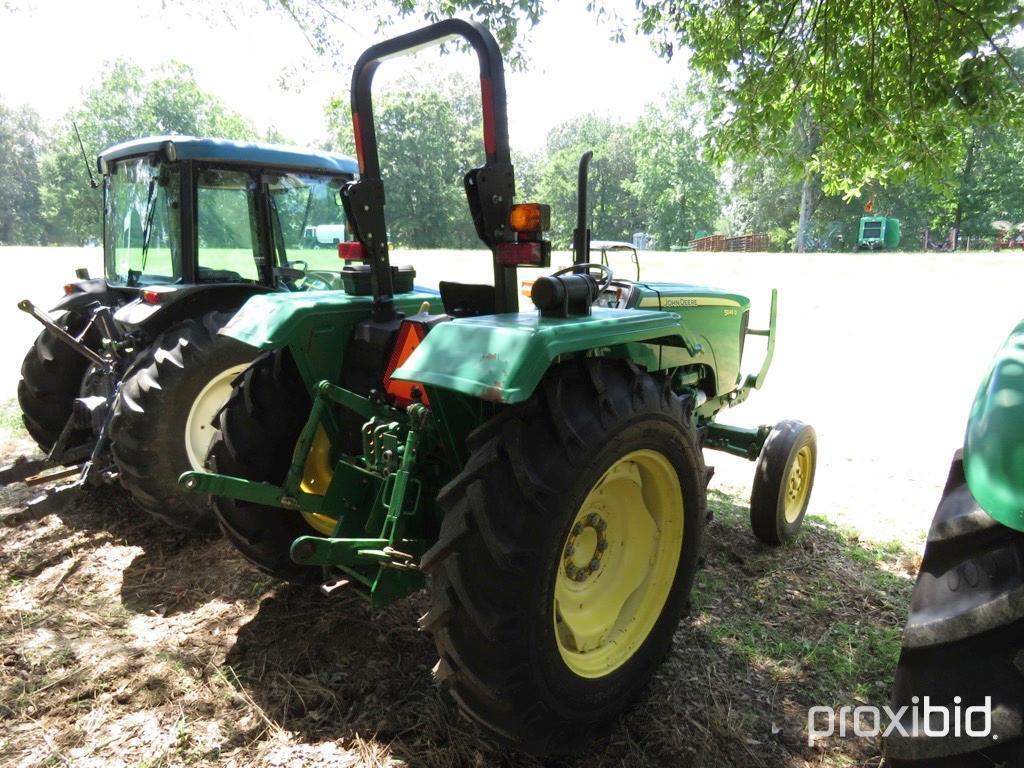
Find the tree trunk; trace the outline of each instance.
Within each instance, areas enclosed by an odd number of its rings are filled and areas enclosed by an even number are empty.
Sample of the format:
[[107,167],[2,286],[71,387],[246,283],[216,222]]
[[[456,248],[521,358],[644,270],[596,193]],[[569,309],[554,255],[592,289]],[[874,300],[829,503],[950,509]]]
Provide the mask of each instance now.
[[804,177],[801,193],[799,212],[799,219],[796,244],[797,246],[797,251],[802,253],[806,251],[809,235],[810,220],[813,213],[813,174],[807,173]]
[[964,164],[960,180],[957,203],[953,224],[955,235],[954,250],[959,241],[967,187],[971,184],[975,157],[976,143],[976,136],[973,128],[969,131]]

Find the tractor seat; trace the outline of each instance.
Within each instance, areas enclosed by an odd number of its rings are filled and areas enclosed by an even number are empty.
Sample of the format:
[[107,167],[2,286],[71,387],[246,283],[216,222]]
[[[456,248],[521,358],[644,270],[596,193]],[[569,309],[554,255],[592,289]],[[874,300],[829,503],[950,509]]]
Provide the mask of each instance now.
[[467,284],[455,282],[441,281],[439,285],[440,297],[446,313],[454,318],[496,314],[495,294],[494,286],[482,284]]

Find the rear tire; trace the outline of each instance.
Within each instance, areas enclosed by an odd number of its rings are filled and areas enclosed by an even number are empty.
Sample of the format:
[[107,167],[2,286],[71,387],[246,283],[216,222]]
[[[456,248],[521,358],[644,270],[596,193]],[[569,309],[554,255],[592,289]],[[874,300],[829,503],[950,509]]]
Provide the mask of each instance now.
[[[42,330],[23,360],[17,394],[26,430],[44,452],[48,452],[59,437],[72,412],[74,401],[80,394],[84,376],[89,366],[89,361],[61,341],[50,330]],[[57,323],[75,337],[82,332],[89,321],[83,315],[68,313]],[[66,447],[72,447],[88,441],[92,437],[90,430],[76,430],[69,435]],[[91,327],[83,340],[92,350],[100,347],[99,332]]]
[[[886,753],[893,768],[962,768],[1024,765],[1024,739],[1021,732],[1024,708],[1024,535],[996,522],[978,507],[965,482],[962,460],[958,452],[930,530],[921,568],[913,594],[894,684],[891,708],[910,707],[902,722],[909,737],[896,733],[886,740]],[[951,708],[958,702],[962,709],[984,705],[986,697],[991,697],[992,733],[999,736],[931,738],[914,734],[910,722],[914,696],[921,702],[926,695],[931,705]]]
[[178,491],[177,478],[185,471],[203,469],[210,441],[216,431],[211,422],[229,393],[230,382],[246,368],[256,354],[253,348],[218,332],[234,314],[230,312],[212,312],[199,319],[186,320],[165,331],[138,357],[123,382],[115,406],[110,428],[112,454],[118,468],[122,485],[142,508],[164,524],[183,530],[204,533],[215,531],[217,527],[207,498]]
[[[211,445],[209,463],[211,470],[221,474],[280,485],[284,482],[299,435],[310,413],[311,400],[290,355],[284,351],[274,351],[260,356],[237,382],[220,416],[220,429]],[[212,500],[217,521],[226,537],[244,557],[265,573],[287,581],[308,583],[320,574],[320,569],[297,565],[290,557],[290,546],[301,535],[319,535],[305,521],[299,512],[217,496]]]
[[[433,638],[440,658],[434,672],[464,713],[498,738],[535,754],[572,752],[637,698],[665,656],[688,600],[698,562],[706,513],[706,471],[691,422],[690,403],[648,374],[625,363],[590,359],[554,367],[534,396],[524,404],[511,407],[469,435],[470,457],[462,472],[441,490],[437,500],[446,512],[437,543],[422,557],[421,566],[429,575],[432,607],[420,624]],[[576,603],[606,610],[600,630],[581,642],[583,623]],[[666,478],[682,503],[681,510],[660,493]],[[626,562],[644,562],[639,582],[619,566]],[[637,471],[636,490],[617,470]],[[626,582],[639,584],[630,591],[615,587]],[[668,533],[678,528],[681,545]],[[611,592],[623,597],[608,603]]]

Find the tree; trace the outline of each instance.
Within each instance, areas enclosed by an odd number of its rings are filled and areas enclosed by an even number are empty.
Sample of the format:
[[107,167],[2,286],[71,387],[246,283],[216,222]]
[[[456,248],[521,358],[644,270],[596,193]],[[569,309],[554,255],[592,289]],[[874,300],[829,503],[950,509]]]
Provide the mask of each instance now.
[[[522,25],[527,22],[532,29],[543,13],[543,0],[517,0],[511,3],[492,0],[389,0],[385,2],[373,2],[369,0],[268,0],[248,6],[227,0],[215,0],[196,6],[195,10],[204,16],[221,15],[234,22],[240,15],[270,12],[296,25],[319,60],[332,63],[343,57],[348,44],[357,39],[356,47],[362,49],[365,39],[365,29],[360,29],[354,38],[353,16],[366,16],[379,32],[386,30],[399,20],[418,17],[424,24],[455,16],[477,20],[486,25],[494,35],[511,66],[518,69],[526,62],[526,39]],[[184,7],[188,7],[186,0],[176,0]]]
[[40,241],[42,234],[40,218],[40,181],[38,161],[42,138],[38,117],[35,112],[27,107],[12,109],[0,103],[0,190],[0,244],[34,244]]
[[1001,0],[870,0],[771,0],[753,3],[741,0],[638,0],[637,29],[653,36],[666,57],[683,47],[692,50],[692,66],[711,79],[714,89],[711,138],[717,157],[743,158],[784,152],[800,115],[806,114],[822,137],[809,163],[820,174],[827,193],[849,192],[873,181],[894,181],[912,174],[933,181],[948,172],[947,146],[967,125],[999,122],[1020,112],[1024,99],[1024,79],[1005,53],[1008,36],[1024,22],[1024,10],[1018,3]]
[[702,126],[703,118],[692,95],[676,87],[670,93],[664,105],[648,107],[634,129],[634,151],[636,166],[636,180],[628,185],[636,194],[644,226],[647,232],[654,235],[657,248],[666,249],[672,245],[682,245],[694,237],[698,230],[711,230],[720,211],[718,176],[712,163],[707,160],[695,128]]
[[[377,96],[374,107],[382,179],[384,183],[389,242],[394,246],[419,248],[442,247],[468,248],[480,246],[468,209],[463,184],[464,172],[483,163],[481,109],[478,89],[463,77],[452,77],[432,80],[429,86],[407,81]],[[328,122],[335,131],[333,146],[341,151],[353,152],[351,114],[347,94],[331,100],[327,107]]]
[[552,227],[550,237],[556,247],[569,247],[576,222],[578,163],[583,152],[593,150],[588,189],[590,216],[589,224],[595,239],[627,239],[641,224],[636,197],[629,185],[636,177],[633,128],[588,113],[563,123],[549,131],[546,144],[546,153],[535,191],[536,200],[552,207]]
[[42,159],[42,201],[47,233],[50,240],[65,243],[79,243],[89,238],[99,238],[102,230],[101,194],[89,187],[81,151],[72,126],[77,125],[90,165],[100,150],[119,142],[148,135],[179,134],[237,139],[256,139],[254,128],[240,116],[226,109],[220,100],[199,88],[191,68],[173,61],[151,72],[124,61],[115,61],[98,84],[86,93],[80,106],[70,111],[61,121]]

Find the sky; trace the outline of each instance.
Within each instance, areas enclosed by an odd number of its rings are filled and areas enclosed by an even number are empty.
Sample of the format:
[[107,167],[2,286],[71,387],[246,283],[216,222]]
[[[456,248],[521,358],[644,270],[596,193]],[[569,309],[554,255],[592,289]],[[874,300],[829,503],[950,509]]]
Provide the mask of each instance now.
[[[149,68],[172,58],[192,66],[200,85],[252,122],[261,133],[272,126],[297,144],[318,144],[328,135],[323,106],[332,95],[347,92],[352,62],[365,47],[385,37],[421,26],[416,20],[403,20],[387,33],[375,33],[372,21],[353,16],[345,33],[352,38],[340,62],[313,58],[308,43],[295,25],[275,14],[259,12],[233,20],[197,13],[192,0],[12,0],[17,12],[0,11],[0,99],[10,105],[31,104],[46,121],[54,121],[79,101],[83,90],[98,82],[106,62],[120,57]],[[611,28],[586,11],[585,0],[548,0],[544,18],[527,36],[528,72],[506,72],[509,101],[510,136],[513,148],[528,152],[542,147],[548,130],[566,119],[588,111],[626,120],[666,94],[672,82],[687,77],[684,56],[667,62],[657,57],[644,38],[632,37],[623,43],[610,42]],[[411,73],[459,71],[475,78],[475,58],[468,53],[442,56],[434,49],[387,63],[379,70],[375,88]],[[622,0],[618,4],[627,19],[633,2]],[[258,11],[263,2],[249,2]]]

